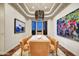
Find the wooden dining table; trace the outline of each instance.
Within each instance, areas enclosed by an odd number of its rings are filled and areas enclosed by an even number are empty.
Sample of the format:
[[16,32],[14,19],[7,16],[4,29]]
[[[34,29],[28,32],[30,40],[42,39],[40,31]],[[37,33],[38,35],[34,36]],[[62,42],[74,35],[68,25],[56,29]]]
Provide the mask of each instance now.
[[47,56],[49,53],[49,46],[51,42],[50,41],[45,35],[33,35],[27,42],[29,45],[30,54],[33,56]]
[[45,41],[46,42],[50,42],[50,40],[44,35],[33,35],[27,42],[29,43],[31,41],[41,41],[41,42]]

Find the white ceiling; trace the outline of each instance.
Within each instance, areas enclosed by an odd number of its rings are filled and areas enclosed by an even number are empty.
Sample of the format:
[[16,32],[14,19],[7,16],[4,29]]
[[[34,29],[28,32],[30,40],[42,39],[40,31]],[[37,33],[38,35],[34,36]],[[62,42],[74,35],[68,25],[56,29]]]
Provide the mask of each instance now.
[[29,11],[34,12],[37,10],[44,10],[46,12],[50,11],[51,7],[52,9],[53,3],[26,3],[27,8],[28,6]]
[[27,18],[28,17],[32,18],[30,17],[34,18],[35,16],[35,11],[38,10],[44,10],[45,16],[45,17],[49,18],[47,17],[54,17],[55,16],[65,8],[70,4],[68,3],[11,3],[9,4],[13,7],[25,17]]

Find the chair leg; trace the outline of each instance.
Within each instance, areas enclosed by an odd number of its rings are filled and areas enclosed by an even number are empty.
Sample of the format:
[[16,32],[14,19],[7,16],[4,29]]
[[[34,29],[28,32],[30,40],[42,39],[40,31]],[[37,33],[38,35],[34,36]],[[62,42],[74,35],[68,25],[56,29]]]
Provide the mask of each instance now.
[[57,51],[56,49],[56,56],[58,56]]
[[21,55],[22,57],[23,50],[22,48],[21,51]]

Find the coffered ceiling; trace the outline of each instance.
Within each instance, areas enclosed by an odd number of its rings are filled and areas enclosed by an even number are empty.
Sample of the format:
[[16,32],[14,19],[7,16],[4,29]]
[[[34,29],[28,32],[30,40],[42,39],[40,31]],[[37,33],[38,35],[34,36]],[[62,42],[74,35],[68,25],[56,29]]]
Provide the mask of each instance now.
[[35,15],[35,11],[38,10],[43,10],[45,14],[45,17],[54,17],[55,16],[65,8],[70,4],[68,3],[11,3],[9,4],[13,7],[25,17],[33,17],[34,19]]

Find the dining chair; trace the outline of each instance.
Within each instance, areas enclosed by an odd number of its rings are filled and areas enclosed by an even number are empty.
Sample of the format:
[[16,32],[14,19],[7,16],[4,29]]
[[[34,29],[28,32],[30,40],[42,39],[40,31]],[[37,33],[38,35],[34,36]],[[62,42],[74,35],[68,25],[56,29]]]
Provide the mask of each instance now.
[[48,56],[49,54],[49,42],[41,41],[43,42],[37,41],[30,41],[29,44],[30,52],[31,56]]
[[24,54],[22,53],[26,51],[29,50],[29,44],[26,42],[28,41],[30,37],[28,36],[29,37],[25,37],[21,38],[20,44],[21,52],[21,56]]
[[57,39],[53,36],[48,36],[48,38],[49,38],[51,42],[50,47],[50,52],[52,53],[56,53],[54,54],[59,55],[57,54],[58,50],[58,47],[59,43]]

